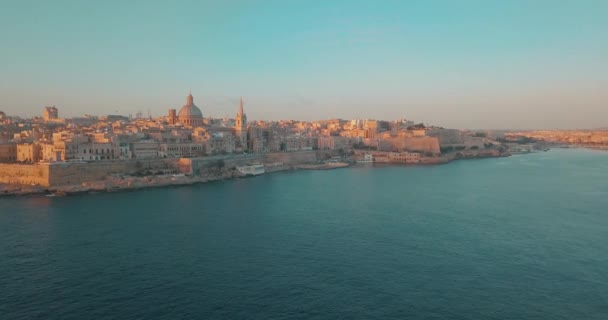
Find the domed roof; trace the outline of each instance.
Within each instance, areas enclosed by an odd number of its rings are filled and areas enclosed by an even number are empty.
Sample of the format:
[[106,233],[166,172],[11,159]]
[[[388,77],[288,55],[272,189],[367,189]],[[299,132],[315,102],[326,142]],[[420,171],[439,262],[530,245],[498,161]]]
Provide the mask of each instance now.
[[178,117],[182,118],[183,117],[198,117],[202,118],[203,116],[201,111],[197,106],[193,105],[185,105],[180,109]]
[[193,97],[190,93],[187,98],[186,103],[180,110],[178,116],[180,118],[202,118],[203,116],[202,112],[193,102]]

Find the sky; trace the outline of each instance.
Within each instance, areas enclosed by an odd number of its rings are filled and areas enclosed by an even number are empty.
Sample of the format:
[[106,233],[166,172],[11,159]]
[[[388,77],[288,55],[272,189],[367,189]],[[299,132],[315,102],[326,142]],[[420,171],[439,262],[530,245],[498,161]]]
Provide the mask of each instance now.
[[150,113],[154,116],[166,115],[168,108],[181,108],[190,90],[205,116],[217,117],[234,116],[241,96],[249,119],[287,119],[310,120],[334,118],[353,119],[407,119],[446,127],[476,129],[591,128],[608,127],[608,1],[562,0],[399,1],[266,0],[164,1],[0,0],[0,111],[23,117],[40,116],[44,105],[56,105],[62,116]]

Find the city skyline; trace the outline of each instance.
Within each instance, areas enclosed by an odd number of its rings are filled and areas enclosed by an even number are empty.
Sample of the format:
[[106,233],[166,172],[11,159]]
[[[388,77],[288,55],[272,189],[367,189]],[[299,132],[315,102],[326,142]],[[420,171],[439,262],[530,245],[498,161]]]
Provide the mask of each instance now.
[[60,3],[0,3],[0,38],[5,62],[0,68],[0,112],[26,117],[40,116],[44,105],[56,105],[63,116],[148,113],[157,116],[165,115],[167,109],[179,107],[185,94],[191,90],[204,114],[217,118],[234,116],[241,95],[246,99],[249,119],[290,119],[307,121],[332,118],[353,119],[398,119],[402,117],[443,127],[481,129],[606,128],[608,94],[603,90],[608,84],[608,45],[604,35],[608,29],[608,24],[603,17],[608,4],[600,1],[568,2],[487,2],[467,1],[456,4],[444,1],[424,2],[306,2],[211,2],[168,4],[149,2],[145,6],[115,2],[92,4],[64,1],[70,9]]

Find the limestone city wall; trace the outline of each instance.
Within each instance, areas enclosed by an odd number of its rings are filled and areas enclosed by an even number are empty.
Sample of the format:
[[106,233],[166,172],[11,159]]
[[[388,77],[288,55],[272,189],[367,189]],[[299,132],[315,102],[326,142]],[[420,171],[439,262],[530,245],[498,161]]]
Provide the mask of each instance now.
[[27,185],[34,184],[44,186],[49,186],[49,168],[48,164],[0,164],[0,183],[11,184],[20,184]]
[[68,163],[62,162],[50,164],[49,185],[56,186],[61,185],[80,184],[84,182],[88,182],[102,180],[109,175],[114,174],[134,174],[140,172],[149,171],[153,172],[159,170],[176,169],[175,159],[152,159],[150,160],[128,160],[106,161],[83,163]]
[[338,154],[335,150],[320,150],[316,151],[279,152],[275,153],[255,154],[248,154],[224,156],[193,158],[183,158],[178,161],[177,165],[182,173],[187,174],[199,175],[206,172],[210,169],[222,166],[230,168],[243,165],[249,165],[259,163],[282,163],[285,165],[292,165],[315,162]]
[[213,169],[225,167],[230,168],[241,165],[247,165],[257,163],[272,163],[281,162],[287,165],[291,165],[314,162],[334,155],[338,152],[332,150],[322,151],[305,151],[281,153],[253,154],[232,155],[200,158],[166,159],[154,159],[146,160],[140,159],[92,162],[67,162],[24,164],[0,164],[0,183],[13,184],[35,184],[43,186],[52,186],[73,185],[102,180],[112,174],[130,175],[147,171],[154,172],[166,170],[198,175],[208,172]]
[[419,152],[430,152],[434,154],[439,154],[440,150],[439,139],[435,137],[414,137],[408,138],[403,140],[402,145],[405,150],[414,152],[418,151]]

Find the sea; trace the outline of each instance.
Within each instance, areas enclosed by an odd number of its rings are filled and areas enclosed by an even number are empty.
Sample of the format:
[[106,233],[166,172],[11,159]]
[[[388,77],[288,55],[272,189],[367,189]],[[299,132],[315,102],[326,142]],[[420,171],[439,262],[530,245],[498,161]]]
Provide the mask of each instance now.
[[546,152],[499,158],[456,161],[445,165],[423,166],[380,166],[364,165],[328,171],[292,171],[191,186],[151,189],[132,192],[91,194],[52,198],[41,196],[0,198],[0,319],[509,319],[608,319],[608,152],[579,149],[556,149]]

